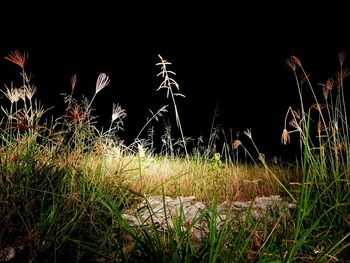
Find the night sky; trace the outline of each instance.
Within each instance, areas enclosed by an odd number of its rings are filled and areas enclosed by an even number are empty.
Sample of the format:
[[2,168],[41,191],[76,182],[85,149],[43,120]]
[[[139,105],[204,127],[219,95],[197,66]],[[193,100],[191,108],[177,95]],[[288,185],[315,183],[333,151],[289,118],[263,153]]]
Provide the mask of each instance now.
[[[162,79],[156,76],[160,69],[156,64],[159,60],[158,54],[173,64],[168,67],[177,73],[174,78],[179,85],[180,91],[186,98],[176,97],[184,134],[195,139],[201,136],[208,140],[215,111],[218,115],[215,119],[215,126],[225,130],[228,137],[231,129],[235,137],[238,130],[243,138],[242,132],[249,127],[259,150],[269,156],[282,154],[289,146],[281,146],[280,139],[286,111],[289,106],[297,108],[299,104],[297,89],[291,69],[286,64],[286,59],[292,55],[296,55],[310,74],[315,86],[333,76],[338,66],[338,52],[346,50],[342,48],[297,48],[276,46],[234,49],[219,43],[215,45],[195,46],[188,45],[177,47],[172,46],[112,49],[91,48],[87,50],[77,47],[63,47],[59,49],[52,47],[43,47],[18,48],[29,53],[27,71],[33,74],[32,83],[38,87],[37,96],[46,107],[56,106],[48,114],[62,113],[63,99],[60,93],[70,93],[70,79],[73,74],[77,74],[78,80],[75,92],[77,99],[83,94],[89,98],[93,97],[97,76],[103,72],[111,77],[111,83],[97,95],[93,105],[99,126],[108,128],[113,103],[119,103],[126,111],[128,115],[124,122],[124,131],[119,131],[119,137],[131,142],[150,116],[149,110],[155,112],[165,104],[169,104],[168,111],[159,122],[152,122],[161,133],[164,129],[164,121],[171,120],[174,132],[177,130],[171,101],[167,99],[165,90],[156,91]],[[7,85],[18,76],[19,68],[3,59],[6,54],[15,49],[10,47],[1,48],[1,83]],[[293,143],[297,144],[296,137]]]
[[[198,11],[193,17],[182,15],[163,17],[162,13],[153,17],[154,23],[148,23],[149,18],[132,21],[121,16],[122,9],[112,16],[93,15],[89,12],[83,17],[77,15],[73,22],[73,11],[69,14],[71,23],[67,25],[67,17],[61,14],[54,23],[44,26],[45,22],[50,20],[49,13],[43,13],[41,20],[28,21],[27,30],[22,31],[17,27],[3,24],[3,40],[0,44],[0,84],[2,89],[18,76],[19,68],[2,58],[11,51],[17,49],[28,52],[27,72],[33,73],[32,83],[38,87],[37,97],[47,107],[56,106],[48,114],[62,113],[63,101],[62,92],[70,93],[70,77],[77,73],[78,80],[75,92],[76,98],[81,98],[82,93],[89,98],[93,97],[97,76],[103,72],[111,77],[111,83],[97,95],[93,104],[94,112],[101,127],[108,128],[113,103],[118,103],[126,110],[127,116],[124,120],[124,131],[119,131],[119,136],[126,141],[132,141],[150,116],[149,110],[155,112],[165,104],[169,104],[168,111],[160,121],[151,123],[159,128],[158,138],[163,130],[164,121],[171,120],[174,132],[177,130],[171,101],[166,99],[166,90],[156,91],[162,80],[157,76],[160,68],[154,64],[159,62],[158,54],[173,64],[168,68],[178,74],[174,77],[179,85],[180,91],[187,98],[177,97],[177,105],[185,136],[196,139],[201,136],[208,140],[214,114],[217,109],[218,116],[215,120],[215,125],[225,130],[226,134],[232,129],[234,136],[237,131],[241,132],[240,139],[244,139],[243,131],[250,127],[255,142],[261,152],[269,157],[282,154],[292,146],[282,146],[280,140],[285,114],[289,106],[299,107],[298,92],[292,71],[286,64],[286,59],[293,55],[297,56],[311,75],[314,87],[332,77],[338,68],[338,52],[343,51],[350,51],[339,39],[332,45],[325,41],[328,35],[321,35],[305,23],[302,28],[293,21],[289,15],[282,12],[273,19],[264,17],[270,13],[262,13],[258,16],[236,8],[232,13],[227,11],[221,16]],[[246,12],[250,18],[256,18],[255,22],[242,24],[242,19],[236,15],[240,12]],[[281,27],[283,23],[292,22],[290,27]],[[297,138],[292,139],[292,144],[298,145]],[[317,25],[317,21],[313,20],[310,24]],[[324,33],[330,32],[323,27]]]

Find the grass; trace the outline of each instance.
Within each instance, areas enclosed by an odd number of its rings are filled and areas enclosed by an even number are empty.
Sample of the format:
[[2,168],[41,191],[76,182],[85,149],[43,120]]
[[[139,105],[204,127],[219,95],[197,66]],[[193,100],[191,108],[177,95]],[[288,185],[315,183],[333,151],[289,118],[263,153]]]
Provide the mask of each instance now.
[[[2,104],[0,153],[0,262],[245,262],[321,262],[350,261],[350,222],[349,133],[344,80],[350,73],[344,66],[345,53],[339,53],[340,68],[334,79],[330,78],[321,86],[322,92],[316,92],[299,59],[293,56],[286,61],[295,76],[300,108],[288,107],[281,142],[285,144],[290,143],[290,132],[299,134],[300,158],[290,165],[266,159],[254,142],[251,129],[244,132],[250,145],[244,145],[238,136],[216,130],[213,119],[212,132],[206,144],[201,138],[196,141],[185,138],[174,97],[182,95],[174,78],[175,73],[168,68],[171,64],[159,55],[162,80],[158,90],[165,89],[172,103],[180,139],[172,138],[170,128],[166,127],[159,150],[155,146],[153,133],[144,134],[145,130],[166,113],[168,105],[162,107],[148,118],[132,144],[126,146],[118,135],[127,114],[120,105],[113,105],[110,127],[107,131],[98,131],[92,111],[94,98],[109,84],[109,76],[102,72],[97,79],[95,93],[91,99],[73,97],[78,76],[72,76],[70,93],[64,96],[65,112],[56,119],[46,117],[51,109],[45,109],[35,97],[36,89],[26,71],[27,53],[14,51],[4,58],[20,68],[19,81],[6,85],[3,91],[7,103]],[[184,213],[172,218],[172,228],[160,228],[155,224],[134,226],[123,217],[123,213],[148,197],[158,195],[165,197],[194,196],[209,208],[198,214],[193,222],[187,222]],[[218,226],[219,204],[251,200],[258,196],[280,195],[284,199],[297,205],[290,218],[286,219],[276,213],[274,221],[264,220],[257,221],[248,213],[243,222],[227,219]],[[200,240],[193,240],[191,231],[197,222],[203,222],[208,228],[208,234]],[[214,148],[221,133],[223,144],[220,151]],[[304,95],[314,99],[314,105],[304,104]]]

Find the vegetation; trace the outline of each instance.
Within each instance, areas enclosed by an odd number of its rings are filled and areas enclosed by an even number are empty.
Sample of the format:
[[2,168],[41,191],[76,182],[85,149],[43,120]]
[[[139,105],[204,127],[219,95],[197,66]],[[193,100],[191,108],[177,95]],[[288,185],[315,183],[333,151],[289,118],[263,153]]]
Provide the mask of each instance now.
[[[158,91],[166,89],[181,137],[177,140],[172,137],[169,127],[165,129],[160,149],[155,148],[151,125],[167,112],[169,105],[162,107],[147,120],[132,144],[126,146],[118,136],[127,112],[119,105],[113,105],[110,127],[107,131],[98,131],[92,111],[94,97],[109,84],[109,76],[102,72],[97,79],[95,94],[90,100],[86,98],[76,99],[74,95],[77,79],[75,74],[71,80],[71,93],[64,96],[65,112],[56,119],[46,117],[50,109],[45,109],[35,97],[37,89],[32,83],[31,76],[26,69],[27,53],[16,50],[4,58],[20,69],[19,81],[5,86],[3,93],[7,100],[1,107],[0,164],[0,262],[259,262],[330,262],[350,260],[350,143],[344,80],[350,73],[344,66],[345,53],[339,53],[340,69],[334,78],[329,78],[326,83],[321,85],[323,92],[319,96],[298,58],[294,56],[286,60],[295,77],[297,89],[300,97],[300,109],[288,108],[281,140],[285,144],[290,143],[290,132],[299,134],[300,158],[291,165],[283,162],[266,160],[254,142],[251,129],[244,131],[255,152],[250,152],[238,137],[224,136],[222,148],[219,152],[215,147],[218,134],[213,121],[212,132],[207,143],[198,138],[193,145],[184,135],[176,102],[178,96],[183,96],[175,79],[175,73],[168,68],[172,64],[159,56],[161,71],[158,76],[162,78]],[[157,224],[134,226],[123,216],[125,210],[134,208],[136,204],[150,196],[158,195],[174,197],[183,196],[194,196],[210,208],[196,217],[205,220],[209,230],[208,235],[199,242],[192,239],[189,224],[181,217],[172,219],[173,229],[160,230]],[[218,203],[240,201],[252,201],[256,196],[280,195],[284,199],[296,205],[290,218],[284,222],[280,216],[274,224],[268,221],[244,223],[236,227],[233,221],[226,220],[221,227],[217,228]],[[303,98],[310,95],[313,99],[312,105],[306,105]],[[141,138],[147,128],[149,133]]]

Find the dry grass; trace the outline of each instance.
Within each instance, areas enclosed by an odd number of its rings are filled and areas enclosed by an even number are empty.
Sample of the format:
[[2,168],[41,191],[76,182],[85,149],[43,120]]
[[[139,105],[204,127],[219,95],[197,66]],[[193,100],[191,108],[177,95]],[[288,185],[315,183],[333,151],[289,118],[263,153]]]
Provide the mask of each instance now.
[[[243,164],[233,164],[223,165],[218,168],[210,162],[192,160],[177,158],[158,157],[149,155],[142,158],[136,155],[126,154],[121,154],[118,150],[115,154],[110,153],[101,155],[97,153],[84,156],[80,164],[76,164],[77,167],[81,167],[88,178],[96,183],[103,183],[117,187],[121,185],[128,187],[131,191],[146,195],[159,195],[164,194],[171,197],[180,196],[195,196],[197,200],[209,203],[215,199],[220,202],[227,201],[244,201],[251,200],[258,196],[268,196],[272,194],[279,194],[282,192],[277,182],[269,174],[263,166]],[[294,176],[293,171],[277,166],[271,166],[275,175],[285,181]]]

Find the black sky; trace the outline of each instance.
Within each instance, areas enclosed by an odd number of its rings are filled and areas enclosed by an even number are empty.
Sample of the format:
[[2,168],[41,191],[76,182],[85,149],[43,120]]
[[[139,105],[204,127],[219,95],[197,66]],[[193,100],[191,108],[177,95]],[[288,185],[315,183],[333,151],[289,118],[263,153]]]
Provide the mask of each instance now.
[[[169,104],[168,111],[163,120],[170,119],[176,131],[173,107],[164,90],[156,91],[161,81],[157,74],[160,69],[156,64],[159,60],[158,54],[173,64],[168,68],[176,72],[175,80],[179,83],[180,92],[187,98],[177,97],[178,108],[185,135],[197,139],[200,135],[208,139],[215,110],[219,113],[214,125],[225,130],[229,135],[229,130],[242,132],[248,128],[252,129],[253,137],[260,150],[270,156],[284,151],[285,147],[280,145],[280,137],[283,127],[285,113],[289,106],[298,107],[297,89],[292,72],[286,64],[286,59],[295,54],[301,61],[315,83],[324,82],[336,72],[338,64],[338,53],[345,48],[331,48],[262,46],[233,48],[223,43],[212,45],[199,45],[108,48],[92,47],[87,49],[79,46],[41,47],[18,48],[29,53],[27,71],[33,74],[32,82],[38,87],[37,97],[48,107],[55,106],[58,111],[63,105],[63,98],[60,93],[70,93],[70,79],[73,74],[77,74],[78,80],[75,92],[78,99],[83,94],[89,98],[93,97],[97,76],[101,73],[107,73],[111,79],[110,84],[97,95],[93,105],[100,125],[108,128],[113,103],[119,103],[126,111],[128,115],[124,122],[125,131],[120,133],[120,137],[131,140],[138,133],[150,115],[149,110],[156,111],[165,104]],[[11,47],[1,48],[1,77],[2,87],[18,76],[18,67],[3,59],[6,54],[15,49]],[[153,125],[163,127],[162,120]]]
[[[18,76],[18,68],[2,58],[9,52],[16,49],[25,50],[29,53],[27,70],[34,74],[33,82],[38,88],[37,96],[46,107],[63,105],[63,99],[60,93],[70,91],[70,77],[77,73],[78,81],[76,91],[77,98],[83,93],[89,98],[93,96],[97,76],[102,72],[107,73],[111,79],[110,84],[98,94],[93,105],[101,125],[108,126],[104,121],[110,118],[113,103],[119,103],[126,111],[128,115],[124,122],[125,131],[119,135],[131,138],[137,134],[149,116],[149,109],[155,111],[165,104],[169,104],[169,111],[164,117],[171,120],[175,131],[174,112],[164,90],[156,92],[161,80],[157,75],[159,68],[155,64],[159,61],[158,54],[171,63],[170,69],[177,73],[175,79],[186,98],[176,98],[185,136],[196,138],[201,135],[208,138],[215,108],[220,112],[215,122],[228,132],[230,128],[235,132],[251,128],[254,139],[261,152],[269,156],[278,155],[286,149],[279,144],[287,107],[299,105],[297,90],[291,70],[286,65],[286,59],[293,54],[299,58],[315,83],[324,82],[338,70],[338,51],[350,50],[333,30],[337,27],[318,24],[325,21],[321,13],[315,12],[317,20],[310,17],[310,21],[298,23],[301,19],[301,13],[286,13],[288,5],[279,10],[266,7],[268,11],[252,7],[208,5],[205,11],[201,9],[183,9],[179,12],[164,8],[160,11],[145,12],[141,7],[137,10],[106,6],[101,4],[94,12],[69,9],[63,12],[56,6],[58,12],[40,12],[34,20],[26,15],[21,27],[7,21],[1,24],[3,40],[0,44],[0,85],[7,84]],[[154,125],[163,126],[162,120]]]

